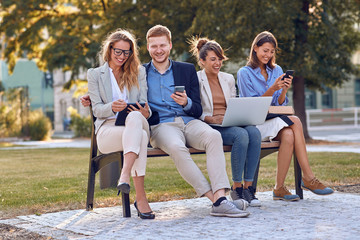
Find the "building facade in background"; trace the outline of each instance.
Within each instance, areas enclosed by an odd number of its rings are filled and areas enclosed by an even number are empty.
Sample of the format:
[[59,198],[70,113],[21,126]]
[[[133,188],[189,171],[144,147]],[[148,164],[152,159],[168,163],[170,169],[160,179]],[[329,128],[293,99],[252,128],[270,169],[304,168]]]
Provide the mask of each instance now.
[[[64,91],[63,88],[64,84],[70,80],[71,72],[64,72],[61,70],[57,70],[53,72],[54,86],[53,84],[54,94],[54,113],[55,111],[54,120],[54,131],[59,132],[69,130],[67,125],[70,120],[70,113],[68,110],[69,106],[75,108],[81,116],[87,116],[89,113],[89,109],[82,106],[78,98],[74,97],[75,87],[72,88],[68,91]],[[79,77],[85,78],[85,76],[81,76]]]
[[[360,107],[360,76],[352,76],[351,81],[345,82],[341,88],[326,88],[325,92],[315,91],[306,90],[305,96],[306,98],[306,109],[320,109],[339,108]],[[360,50],[354,54],[352,58],[352,62],[357,65],[360,65]]]
[[30,110],[42,109],[43,113],[53,121],[54,119],[54,95],[52,79],[52,75],[49,73],[45,73],[39,70],[36,65],[34,61],[31,61],[22,59],[18,61],[14,69],[13,73],[9,76],[7,67],[5,63],[1,61],[1,69],[2,83],[5,89],[18,88],[24,88],[27,92],[28,100],[30,104]]
[[39,70],[34,61],[22,59],[18,61],[14,69],[13,73],[9,76],[6,62],[1,61],[0,79],[5,89],[16,88],[22,87],[27,90],[30,110],[41,109],[46,116],[49,117],[53,125],[54,132],[61,132],[69,130],[68,126],[70,122],[70,114],[68,110],[70,106],[78,110],[79,114],[83,116],[88,115],[88,109],[82,108],[78,99],[73,97],[74,89],[69,90],[71,91],[63,91],[63,86],[70,78],[70,74],[62,72],[61,70],[54,71],[53,73],[43,72]]

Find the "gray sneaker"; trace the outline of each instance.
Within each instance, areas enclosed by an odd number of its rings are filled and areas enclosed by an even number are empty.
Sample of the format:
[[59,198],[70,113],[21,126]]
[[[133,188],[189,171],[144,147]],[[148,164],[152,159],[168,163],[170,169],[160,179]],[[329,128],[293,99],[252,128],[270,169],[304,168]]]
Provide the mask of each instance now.
[[249,204],[246,200],[242,199],[236,199],[238,200],[233,200],[232,202],[238,209],[242,210],[246,210],[249,205]]
[[239,188],[236,188],[234,191],[232,187],[231,186],[230,196],[230,200],[231,198],[233,202],[236,207],[241,210],[247,210],[245,209],[249,206],[249,202],[246,201],[243,196],[243,187]]
[[249,212],[238,209],[233,203],[227,200],[223,200],[220,204],[221,205],[217,206],[212,205],[212,209],[211,210],[210,215],[214,216],[223,217],[230,217],[237,218],[246,217],[250,214]]
[[244,199],[243,194],[243,187],[237,188],[236,187],[233,191],[233,189],[231,186],[230,194],[230,198],[234,201],[240,199]]
[[[243,200],[247,201],[248,205],[247,206],[255,207],[259,207],[261,206],[261,202],[255,197],[255,192],[252,186],[248,186],[250,187],[247,189],[242,188],[244,187],[238,188],[237,187],[234,191],[231,187],[230,196],[230,198],[235,202],[233,203],[240,201],[238,200]],[[236,205],[238,208],[237,204]],[[240,207],[239,209],[241,209]],[[243,210],[245,210],[244,208]]]
[[248,189],[243,189],[243,198],[248,202],[251,207],[261,207],[261,202],[257,199],[255,195],[255,191],[253,187],[251,186],[249,186]]

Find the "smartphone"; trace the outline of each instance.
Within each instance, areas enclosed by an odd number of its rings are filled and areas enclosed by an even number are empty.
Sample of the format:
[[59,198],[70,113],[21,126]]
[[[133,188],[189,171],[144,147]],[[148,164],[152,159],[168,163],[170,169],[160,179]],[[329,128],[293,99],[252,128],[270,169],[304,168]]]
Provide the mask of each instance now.
[[281,80],[284,80],[285,78],[289,78],[289,76],[293,76],[294,72],[294,70],[287,70],[284,76],[283,76]]
[[174,93],[179,92],[183,93],[185,89],[185,87],[183,86],[175,86],[174,89]]
[[[127,103],[127,109],[126,107],[127,111],[130,107],[130,105],[134,106],[135,108],[139,109],[138,105],[135,103]],[[145,107],[145,103],[138,103],[143,107]]]

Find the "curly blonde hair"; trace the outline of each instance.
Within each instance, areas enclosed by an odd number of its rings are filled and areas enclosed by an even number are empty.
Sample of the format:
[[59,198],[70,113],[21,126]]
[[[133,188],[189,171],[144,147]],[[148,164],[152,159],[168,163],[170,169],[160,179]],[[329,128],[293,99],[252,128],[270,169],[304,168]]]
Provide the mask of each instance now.
[[137,43],[134,35],[130,32],[126,30],[122,29],[118,29],[113,32],[109,33],[105,40],[103,41],[101,50],[98,55],[101,57],[104,62],[108,62],[111,58],[111,47],[118,41],[122,40],[130,44],[130,49],[132,53],[121,67],[123,71],[123,74],[119,83],[119,88],[123,91],[125,85],[127,89],[131,89],[131,87],[135,86],[139,89],[138,76],[140,63]]

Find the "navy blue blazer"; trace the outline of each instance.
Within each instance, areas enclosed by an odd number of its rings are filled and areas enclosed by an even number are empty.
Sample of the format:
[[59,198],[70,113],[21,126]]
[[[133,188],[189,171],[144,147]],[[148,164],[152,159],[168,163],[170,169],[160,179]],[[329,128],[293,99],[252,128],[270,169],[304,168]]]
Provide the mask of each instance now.
[[[188,97],[192,100],[192,107],[187,111],[185,113],[195,118],[199,118],[202,114],[202,109],[200,95],[199,83],[196,71],[194,65],[189,63],[172,61],[172,66],[174,81],[175,86],[185,86],[186,93]],[[150,67],[150,62],[142,65],[146,68],[146,73],[148,73]],[[147,75],[147,81],[148,79],[148,74]]]

